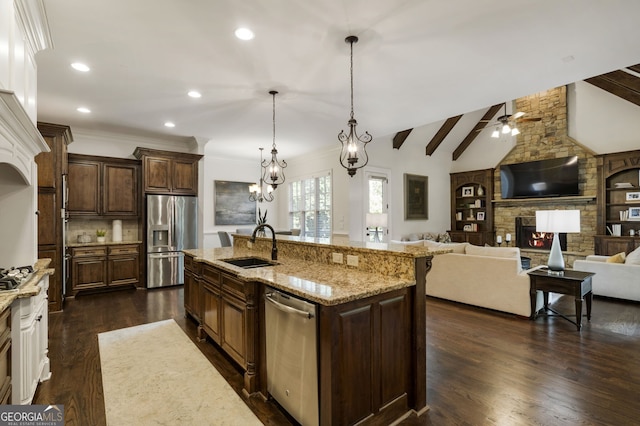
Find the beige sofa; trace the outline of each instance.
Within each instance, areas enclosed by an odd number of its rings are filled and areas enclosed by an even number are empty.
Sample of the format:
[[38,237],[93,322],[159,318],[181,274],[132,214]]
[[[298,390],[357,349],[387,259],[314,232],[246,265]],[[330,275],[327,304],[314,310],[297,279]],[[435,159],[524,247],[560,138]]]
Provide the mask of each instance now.
[[629,300],[640,301],[640,264],[624,263],[608,263],[609,256],[590,255],[584,260],[576,260],[573,265],[573,269],[583,271],[596,273],[592,278],[592,290],[593,294],[603,296]]
[[[530,289],[530,281],[526,271],[522,270],[519,249],[510,247],[480,247],[465,243],[454,243],[448,244],[425,242],[425,246],[433,248],[452,248],[455,252],[434,256],[431,269],[426,278],[426,295],[527,317],[531,316]],[[542,291],[537,293],[536,310],[542,309],[543,304]]]

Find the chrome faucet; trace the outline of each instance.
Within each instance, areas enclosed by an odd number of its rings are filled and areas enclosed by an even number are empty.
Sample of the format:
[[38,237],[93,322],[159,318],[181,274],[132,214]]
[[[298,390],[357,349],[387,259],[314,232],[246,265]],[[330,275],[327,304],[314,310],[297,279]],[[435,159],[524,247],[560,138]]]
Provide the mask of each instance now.
[[272,234],[272,244],[271,259],[273,260],[277,260],[277,254],[276,235],[274,230],[273,227],[268,224],[264,223],[266,224],[260,224],[254,229],[252,234],[250,240],[251,243],[255,243],[257,231],[265,227],[270,229]]

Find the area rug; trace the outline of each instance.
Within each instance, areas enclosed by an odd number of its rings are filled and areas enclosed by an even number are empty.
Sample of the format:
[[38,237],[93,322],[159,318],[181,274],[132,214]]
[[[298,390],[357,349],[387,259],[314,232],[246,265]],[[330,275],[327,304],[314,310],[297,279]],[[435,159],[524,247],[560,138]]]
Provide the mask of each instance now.
[[192,342],[173,319],[98,334],[107,425],[113,426],[128,425],[258,425],[262,424],[230,386]]

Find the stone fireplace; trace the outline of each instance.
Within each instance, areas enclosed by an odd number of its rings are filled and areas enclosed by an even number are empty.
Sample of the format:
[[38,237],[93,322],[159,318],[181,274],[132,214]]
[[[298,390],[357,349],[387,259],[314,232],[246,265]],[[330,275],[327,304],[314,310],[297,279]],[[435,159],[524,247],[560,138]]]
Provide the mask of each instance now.
[[[527,117],[541,117],[540,121],[518,123],[518,127],[521,132],[516,138],[516,143],[512,150],[496,166],[494,174],[494,223],[496,236],[501,236],[504,242],[506,234],[515,235],[514,246],[519,247],[522,255],[531,258],[531,267],[546,264],[552,240],[552,235],[535,235],[535,212],[539,210],[568,209],[579,210],[581,219],[581,233],[561,234],[561,245],[563,254],[568,267],[572,267],[574,261],[594,252],[594,236],[596,232],[597,214],[597,161],[594,153],[569,136],[567,130],[567,111],[566,94],[567,88],[564,86],[515,100],[515,110],[525,112]],[[521,199],[501,199],[500,165],[571,156],[577,154],[579,163],[579,182],[580,196]]]
[[[535,216],[529,216],[525,217],[516,217],[515,222],[516,236],[515,245],[521,249],[532,250],[541,250],[550,251],[553,240],[553,233],[543,232],[536,232]],[[567,233],[559,233],[559,239],[562,252],[567,250]]]

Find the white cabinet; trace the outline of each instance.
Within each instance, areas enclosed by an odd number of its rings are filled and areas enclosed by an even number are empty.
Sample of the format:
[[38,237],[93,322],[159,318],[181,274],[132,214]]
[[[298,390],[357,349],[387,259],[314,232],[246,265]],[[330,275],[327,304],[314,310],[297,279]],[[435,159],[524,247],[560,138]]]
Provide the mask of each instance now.
[[51,375],[48,354],[48,302],[47,293],[49,285],[49,274],[43,276],[38,284],[40,291],[36,296],[15,299],[11,306],[12,362],[12,404],[31,404],[37,387],[38,383],[49,379]]

